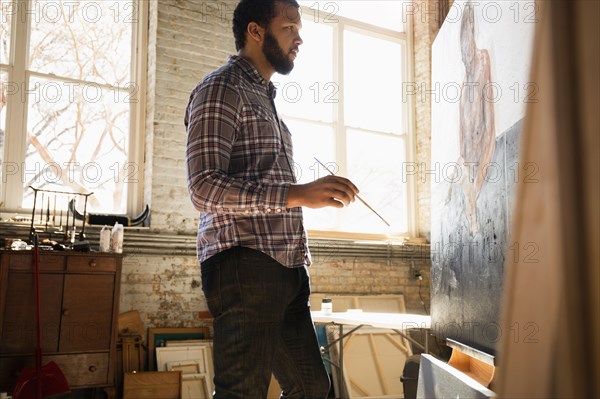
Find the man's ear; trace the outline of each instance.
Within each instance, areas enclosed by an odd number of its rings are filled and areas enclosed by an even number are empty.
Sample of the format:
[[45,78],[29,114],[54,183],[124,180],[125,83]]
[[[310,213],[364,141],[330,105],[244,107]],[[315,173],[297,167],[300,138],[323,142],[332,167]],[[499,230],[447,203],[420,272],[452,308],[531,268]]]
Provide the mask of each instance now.
[[253,40],[258,43],[262,41],[264,38],[264,34],[265,30],[259,25],[255,22],[251,22],[248,24],[247,31],[248,35],[251,40]]

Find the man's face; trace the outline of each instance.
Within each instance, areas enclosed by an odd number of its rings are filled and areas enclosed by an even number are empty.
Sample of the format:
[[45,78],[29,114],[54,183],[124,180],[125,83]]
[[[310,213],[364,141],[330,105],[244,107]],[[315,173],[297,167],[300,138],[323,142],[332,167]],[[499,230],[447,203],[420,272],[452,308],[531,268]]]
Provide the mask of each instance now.
[[298,9],[292,6],[278,2],[276,5],[276,16],[267,27],[263,44],[263,53],[267,60],[278,73],[285,75],[289,74],[292,70],[294,66],[294,61],[299,51],[299,47],[302,43],[299,33],[302,25]]

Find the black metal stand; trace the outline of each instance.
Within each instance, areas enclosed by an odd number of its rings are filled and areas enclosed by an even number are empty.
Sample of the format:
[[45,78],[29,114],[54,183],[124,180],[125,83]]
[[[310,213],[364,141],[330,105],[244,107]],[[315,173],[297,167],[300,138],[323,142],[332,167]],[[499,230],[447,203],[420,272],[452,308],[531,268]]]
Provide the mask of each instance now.
[[[51,240],[53,234],[62,235],[64,243],[75,244],[76,220],[75,216],[72,217],[72,225],[69,225],[71,209],[71,201],[74,209],[77,199],[83,197],[84,207],[83,218],[81,224],[81,229],[78,236],[78,241],[85,241],[85,228],[87,216],[87,207],[88,197],[94,193],[79,193],[63,191],[41,189],[29,186],[33,190],[34,194],[29,235],[29,241],[33,243],[35,234],[46,233]],[[63,227],[63,209],[61,206],[59,218],[57,222],[57,202],[66,202],[66,223]],[[35,221],[37,213],[39,192],[41,195],[41,204],[39,207],[39,225],[43,226],[43,229],[37,231]],[[44,198],[47,194],[48,199],[46,208],[44,213]],[[52,216],[50,210],[51,196],[54,196],[52,207],[53,207]]]

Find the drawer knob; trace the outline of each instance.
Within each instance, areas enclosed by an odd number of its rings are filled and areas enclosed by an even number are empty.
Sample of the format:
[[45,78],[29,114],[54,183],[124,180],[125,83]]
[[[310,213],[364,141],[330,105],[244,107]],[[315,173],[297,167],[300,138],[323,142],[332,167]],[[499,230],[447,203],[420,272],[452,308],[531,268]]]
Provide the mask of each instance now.
[[91,268],[95,268],[97,266],[97,262],[95,260],[91,260],[89,261],[89,265]]
[[65,316],[68,316],[70,313],[68,309],[64,309],[62,313],[64,317]]
[[90,365],[88,369],[91,373],[93,373],[97,371],[97,367],[94,365]]

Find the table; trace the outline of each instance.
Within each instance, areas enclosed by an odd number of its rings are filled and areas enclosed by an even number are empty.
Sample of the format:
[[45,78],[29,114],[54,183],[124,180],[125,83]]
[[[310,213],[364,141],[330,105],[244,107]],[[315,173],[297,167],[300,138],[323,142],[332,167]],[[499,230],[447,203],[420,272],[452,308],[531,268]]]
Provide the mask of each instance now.
[[[428,333],[425,334],[424,346],[406,334],[407,329],[420,329],[429,330],[431,325],[431,317],[427,315],[421,315],[402,313],[381,313],[354,311],[337,312],[327,315],[320,311],[312,311],[311,315],[314,323],[322,325],[334,325],[338,327],[339,331],[339,337],[335,340],[327,344],[327,346],[320,349],[324,354],[329,348],[337,343],[339,352],[339,360],[337,364],[328,359],[327,361],[339,370],[338,377],[339,397],[345,397],[346,393],[342,389],[344,380],[343,369],[343,339],[364,326],[387,329],[391,329],[422,349],[429,354],[428,339]],[[344,333],[344,326],[354,326],[350,331]]]

